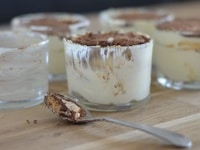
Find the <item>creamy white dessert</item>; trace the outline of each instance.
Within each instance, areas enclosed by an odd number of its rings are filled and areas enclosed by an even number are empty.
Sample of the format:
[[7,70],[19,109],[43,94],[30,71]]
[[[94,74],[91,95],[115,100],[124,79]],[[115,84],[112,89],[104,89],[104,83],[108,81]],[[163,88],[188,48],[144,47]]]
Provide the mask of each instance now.
[[116,9],[111,9],[105,10],[100,13],[100,21],[102,25],[103,30],[108,31],[114,30],[129,31],[133,31],[145,33],[151,36],[153,36],[153,33],[155,25],[158,21],[166,20],[174,18],[173,17],[173,15],[169,14],[169,13],[162,10],[154,10],[138,8],[120,8]]
[[43,102],[44,96],[48,90],[48,41],[47,37],[34,33],[24,33],[5,31],[1,31],[0,34],[0,109],[15,108],[19,108],[30,107]]
[[89,22],[86,18],[81,15],[76,14],[56,13],[40,13],[36,14],[29,14],[17,17],[12,20],[12,28],[15,30],[25,31],[30,30],[36,32],[38,32],[49,35],[49,66],[50,80],[57,80],[64,79],[66,76],[65,59],[64,52],[64,48],[62,40],[63,36],[69,35],[72,34],[85,32],[87,27],[89,26]]
[[[89,108],[92,109],[98,109],[99,104],[101,105],[108,106],[103,108],[105,112],[107,108],[113,110],[117,109],[117,105],[120,106],[124,106],[124,110],[127,107],[132,107],[133,103],[142,101],[148,99],[150,92],[151,70],[152,47],[153,45],[151,39],[145,35],[137,33],[127,33],[111,32],[109,33],[89,33],[82,35],[72,37],[71,40],[64,40],[67,73],[68,87],[69,94],[76,97],[82,98],[86,105],[95,104]],[[95,108],[91,108],[96,104],[97,105]],[[109,108],[109,105],[113,107]]]
[[172,21],[165,22],[158,24],[155,33],[155,39],[156,47],[154,50],[154,61],[156,66],[157,78],[158,82],[163,86],[170,87],[176,89],[180,89],[184,88],[189,89],[200,89],[200,19],[176,19]]

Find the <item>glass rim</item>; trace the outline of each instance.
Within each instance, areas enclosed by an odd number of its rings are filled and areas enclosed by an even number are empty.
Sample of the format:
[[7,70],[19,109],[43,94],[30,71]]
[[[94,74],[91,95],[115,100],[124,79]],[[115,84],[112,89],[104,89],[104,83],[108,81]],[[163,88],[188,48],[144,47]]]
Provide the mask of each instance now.
[[[47,12],[45,13],[32,13],[20,15],[15,17],[11,20],[11,24],[13,27],[16,26],[21,26],[21,22],[28,22],[35,19],[39,19],[43,18],[47,16],[53,17],[57,19],[61,19],[63,18],[68,20],[73,19],[79,21],[79,22],[68,25],[65,26],[73,29],[74,28],[88,27],[90,25],[90,21],[84,16],[80,14],[59,12]],[[43,25],[31,25],[27,28],[35,27],[33,28],[43,28],[47,30],[52,30],[54,29],[49,26]]]
[[19,35],[25,36],[23,37],[31,38],[31,37],[35,39],[39,39],[39,41],[38,42],[34,42],[27,46],[22,47],[24,48],[19,47],[15,46],[17,47],[11,47],[1,46],[0,44],[0,50],[13,50],[26,49],[31,47],[44,45],[48,43],[49,41],[48,37],[45,35],[40,33],[30,32],[24,32],[9,30],[2,30],[4,31],[0,31],[0,36],[3,35],[7,35],[5,36],[9,35],[14,36],[15,40],[16,39],[20,36]]

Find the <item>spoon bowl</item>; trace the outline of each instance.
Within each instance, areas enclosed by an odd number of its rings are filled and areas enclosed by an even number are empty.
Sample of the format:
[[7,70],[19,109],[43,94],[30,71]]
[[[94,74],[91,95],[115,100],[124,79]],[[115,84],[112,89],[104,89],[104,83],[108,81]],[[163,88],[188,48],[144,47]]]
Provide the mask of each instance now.
[[174,146],[179,147],[188,148],[192,146],[192,141],[184,136],[184,135],[164,129],[159,128],[148,125],[136,123],[131,123],[111,118],[107,117],[92,117],[92,116],[85,106],[80,103],[79,103],[78,99],[74,98],[70,96],[67,96],[56,93],[47,93],[47,94],[44,99],[44,102],[49,109],[55,114],[61,118],[68,121],[69,122],[75,124],[80,124],[98,121],[104,121],[117,124],[120,125],[125,126],[139,130],[157,137],[165,141]]

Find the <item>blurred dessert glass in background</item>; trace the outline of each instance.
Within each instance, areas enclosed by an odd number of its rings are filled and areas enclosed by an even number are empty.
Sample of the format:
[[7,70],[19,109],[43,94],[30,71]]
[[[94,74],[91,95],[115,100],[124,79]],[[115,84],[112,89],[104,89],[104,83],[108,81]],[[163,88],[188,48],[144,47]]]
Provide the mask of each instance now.
[[173,16],[167,12],[162,10],[157,10],[141,8],[119,8],[117,9],[110,9],[102,11],[99,16],[100,17],[100,21],[102,25],[102,30],[108,31],[113,30],[132,31],[140,32],[153,36],[153,33],[155,25],[158,21],[169,19],[173,18]]
[[156,26],[155,35],[155,41],[156,47],[154,53],[154,57],[156,68],[157,82],[164,86],[175,89],[200,89],[200,19],[191,18],[185,19],[176,18],[176,19],[169,21],[165,21],[160,23]]
[[28,14],[20,16],[13,18],[11,23],[14,30],[23,31],[27,31],[32,30],[30,31],[39,32],[48,35],[49,39],[49,79],[52,80],[62,80],[66,79],[65,57],[64,52],[64,48],[62,40],[64,36],[72,34],[80,33],[85,32],[90,23],[88,19],[81,15],[76,14],[58,13],[38,13],[34,14]]

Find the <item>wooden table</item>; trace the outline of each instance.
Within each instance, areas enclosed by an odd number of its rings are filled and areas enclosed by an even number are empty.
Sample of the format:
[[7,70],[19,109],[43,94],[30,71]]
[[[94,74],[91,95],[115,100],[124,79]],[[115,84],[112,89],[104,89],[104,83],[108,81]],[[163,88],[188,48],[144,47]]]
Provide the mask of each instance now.
[[[178,149],[168,145],[164,142],[158,139],[139,131],[117,125],[104,122],[98,122],[85,125],[73,125],[61,120],[55,116],[42,104],[38,106],[26,109],[7,111],[0,111],[0,150],[13,150],[11,149],[20,150],[90,150],[94,149],[99,150],[115,150],[119,149],[128,150],[169,150]],[[192,139],[193,143],[192,150],[200,150],[200,91],[176,91],[163,88],[156,84],[153,79],[151,86],[151,98],[149,102],[141,107],[130,111],[109,113],[91,112],[95,116],[106,116],[131,122],[137,122],[154,125],[155,126],[172,130],[183,134]],[[178,15],[189,16],[200,15],[200,2],[194,2],[192,3],[188,3],[178,4],[174,6],[170,5],[164,5],[163,8],[167,8]],[[67,87],[65,82],[49,83],[50,91],[63,92],[67,92]],[[89,17],[94,19],[94,15]]]

